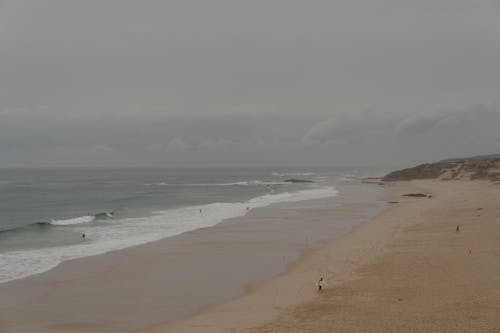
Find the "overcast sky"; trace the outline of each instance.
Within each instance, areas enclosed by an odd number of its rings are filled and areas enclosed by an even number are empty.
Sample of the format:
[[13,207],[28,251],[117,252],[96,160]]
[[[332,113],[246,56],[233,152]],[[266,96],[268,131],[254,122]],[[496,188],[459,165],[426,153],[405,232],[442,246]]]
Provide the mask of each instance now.
[[301,0],[202,0],[198,1],[58,0],[0,0],[0,166],[118,166],[293,165],[403,165],[451,157],[500,152],[500,0]]

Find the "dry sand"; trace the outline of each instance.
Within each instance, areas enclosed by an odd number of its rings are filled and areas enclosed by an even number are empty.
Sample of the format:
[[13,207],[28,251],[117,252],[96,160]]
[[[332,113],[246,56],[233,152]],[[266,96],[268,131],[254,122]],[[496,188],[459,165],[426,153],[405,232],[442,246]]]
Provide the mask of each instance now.
[[[207,307],[189,318],[157,325],[137,331],[141,333],[178,332],[389,332],[500,332],[500,186],[489,182],[469,181],[419,181],[394,184],[388,187],[385,200],[398,202],[371,221],[356,228],[353,232],[318,249],[310,251],[280,275],[270,280],[252,285],[245,295],[236,299]],[[430,192],[433,198],[401,198],[402,193]],[[316,290],[315,283],[321,275],[326,279],[325,290],[319,294]]]

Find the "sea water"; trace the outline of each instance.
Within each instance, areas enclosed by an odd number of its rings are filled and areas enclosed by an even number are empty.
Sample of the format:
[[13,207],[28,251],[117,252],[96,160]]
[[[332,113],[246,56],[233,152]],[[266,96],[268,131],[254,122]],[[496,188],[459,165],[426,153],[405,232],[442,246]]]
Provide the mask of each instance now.
[[[0,282],[10,281],[49,270],[65,260],[100,254],[173,236],[187,231],[215,225],[226,219],[245,215],[249,210],[274,203],[296,201],[336,196],[338,192],[332,183],[342,178],[360,175],[360,171],[349,168],[328,169],[322,168],[292,169],[276,168],[190,168],[184,169],[0,169]],[[290,182],[291,178],[305,180],[311,182]]]

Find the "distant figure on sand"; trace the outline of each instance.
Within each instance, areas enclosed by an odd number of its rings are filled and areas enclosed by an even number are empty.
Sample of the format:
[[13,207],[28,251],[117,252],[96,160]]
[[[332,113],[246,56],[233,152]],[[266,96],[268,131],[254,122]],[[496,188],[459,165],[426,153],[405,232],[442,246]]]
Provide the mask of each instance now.
[[323,288],[323,279],[321,276],[317,284],[318,288],[318,292],[321,292]]
[[458,224],[456,227],[456,232],[458,233],[460,230],[460,228]]
[[199,209],[199,212],[202,213],[202,209]]
[[85,238],[86,236],[84,232],[82,235],[82,238]]

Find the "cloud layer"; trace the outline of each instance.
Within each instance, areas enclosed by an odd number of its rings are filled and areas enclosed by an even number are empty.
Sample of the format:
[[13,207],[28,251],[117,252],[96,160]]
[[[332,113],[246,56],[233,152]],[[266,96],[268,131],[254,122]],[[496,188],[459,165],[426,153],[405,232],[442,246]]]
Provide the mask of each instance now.
[[65,1],[3,0],[0,7],[0,166],[77,165],[160,165],[337,164],[401,164],[461,155],[498,152],[500,69],[500,13],[498,1],[428,0],[408,3],[394,0],[319,1],[167,1],[90,0],[83,2]]

